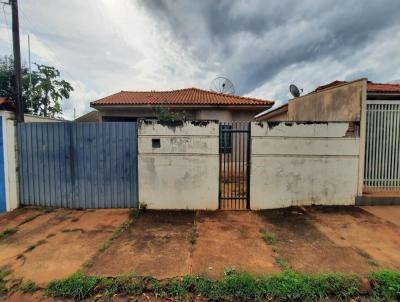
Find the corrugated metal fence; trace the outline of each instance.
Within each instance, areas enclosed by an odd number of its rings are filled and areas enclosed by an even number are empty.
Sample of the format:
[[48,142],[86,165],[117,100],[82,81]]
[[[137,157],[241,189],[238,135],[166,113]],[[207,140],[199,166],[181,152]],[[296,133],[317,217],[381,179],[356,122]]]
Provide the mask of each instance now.
[[28,205],[75,208],[110,208],[137,207],[138,201],[137,174],[137,123],[123,122],[95,123],[81,123],[63,122],[61,123],[31,123],[17,124],[18,142],[20,197],[21,205]]
[[367,121],[366,140],[364,182],[364,192],[368,193],[381,192],[393,192],[400,191],[400,101],[368,101],[367,106]]

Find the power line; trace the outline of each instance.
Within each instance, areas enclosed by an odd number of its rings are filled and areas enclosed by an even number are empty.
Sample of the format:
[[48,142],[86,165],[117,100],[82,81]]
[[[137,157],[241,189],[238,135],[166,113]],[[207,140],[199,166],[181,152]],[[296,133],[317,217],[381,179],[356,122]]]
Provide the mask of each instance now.
[[[25,19],[24,21],[28,21],[26,22],[32,27],[35,32],[40,32],[37,28],[20,7],[19,10],[21,14],[22,19],[20,20]],[[73,76],[67,71],[65,67],[63,67],[63,72],[72,79],[77,79],[77,78]],[[41,39],[41,43],[46,46],[49,50],[52,50],[52,48],[46,43],[42,40]]]

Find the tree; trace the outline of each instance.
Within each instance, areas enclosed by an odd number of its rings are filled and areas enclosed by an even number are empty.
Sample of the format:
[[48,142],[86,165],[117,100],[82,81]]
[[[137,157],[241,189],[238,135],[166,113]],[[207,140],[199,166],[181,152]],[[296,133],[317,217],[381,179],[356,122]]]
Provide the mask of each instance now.
[[[24,112],[44,116],[54,117],[58,116],[62,113],[61,102],[62,99],[68,99],[73,88],[67,81],[60,79],[60,72],[55,68],[50,66],[35,64],[36,70],[32,70],[31,77],[32,87],[29,87],[29,71],[25,64],[22,67],[22,98],[24,106]],[[0,59],[0,95],[9,97],[15,102],[14,90],[15,84],[13,74],[13,58],[6,56]]]

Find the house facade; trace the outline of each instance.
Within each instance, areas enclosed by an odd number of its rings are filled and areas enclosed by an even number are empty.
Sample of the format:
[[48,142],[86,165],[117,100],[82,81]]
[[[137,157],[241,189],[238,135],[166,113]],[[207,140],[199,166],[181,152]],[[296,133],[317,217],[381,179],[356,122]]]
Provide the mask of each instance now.
[[274,109],[258,114],[255,118],[260,121],[268,121],[272,122],[285,121],[289,122],[293,121],[305,123],[347,122],[350,126],[347,135],[353,135],[360,138],[360,155],[358,195],[358,204],[385,204],[400,203],[400,84],[373,83],[364,78],[351,82],[337,81],[319,87],[309,94],[292,99],[286,104]]
[[236,121],[250,121],[254,120],[254,115],[261,111],[273,107],[274,101],[257,99],[219,93],[203,90],[196,88],[167,91],[150,91],[146,92],[130,91],[122,91],[90,103],[91,107],[95,109],[99,112],[99,121],[136,121],[139,119],[157,119],[157,108],[165,108],[172,112],[185,112],[190,120],[214,120],[223,122]]

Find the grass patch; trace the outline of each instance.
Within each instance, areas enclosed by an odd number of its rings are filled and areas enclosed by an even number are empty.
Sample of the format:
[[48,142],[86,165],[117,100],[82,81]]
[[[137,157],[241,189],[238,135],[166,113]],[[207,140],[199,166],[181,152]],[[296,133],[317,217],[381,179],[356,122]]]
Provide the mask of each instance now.
[[267,230],[261,230],[261,236],[264,241],[269,245],[271,245],[275,243],[275,238],[273,234],[270,234],[265,231]]
[[11,272],[11,270],[7,267],[4,267],[0,268],[0,295],[3,295],[7,293],[8,291],[6,284],[7,286],[7,281],[5,279]]
[[32,281],[30,281],[28,280],[21,283],[18,288],[19,291],[26,294],[27,293],[33,293],[37,291],[39,289],[37,285]]
[[99,250],[99,252],[103,252],[107,249],[108,249],[112,242],[122,235],[122,234],[130,225],[133,221],[130,219],[129,219],[126,221],[119,227],[117,229],[110,238],[105,241]]
[[[188,300],[195,297],[216,301],[226,300],[237,301],[260,300],[293,301],[318,301],[326,299],[348,300],[360,297],[359,290],[362,285],[358,276],[334,273],[311,275],[288,270],[278,274],[261,277],[257,277],[247,273],[229,269],[225,274],[223,279],[216,280],[207,278],[203,276],[188,276],[167,280],[160,282],[151,277],[143,277],[132,275],[109,278],[94,276],[88,276],[78,273],[66,279],[52,282],[48,285],[46,292],[49,296],[76,299],[85,299],[93,297],[99,294],[108,297],[115,295],[132,296],[139,295],[146,292],[165,298]],[[400,300],[400,272],[386,271],[372,273],[369,279],[374,291],[370,297],[376,300]]]
[[368,264],[372,266],[377,267],[379,266],[379,264],[376,260],[372,258],[372,256],[363,250],[358,248],[356,250],[359,255],[364,258],[367,259]]
[[38,241],[34,244],[33,245],[29,245],[24,252],[25,253],[33,251],[33,250],[39,246],[44,244],[48,242],[45,240],[40,240]]
[[191,245],[195,245],[197,243],[198,235],[197,231],[195,227],[193,227],[192,231],[189,235],[189,241]]
[[390,271],[381,271],[379,272],[375,272],[370,275],[370,278],[373,290],[373,296],[376,300],[385,301],[400,301],[400,272]]
[[289,264],[288,266],[286,259],[280,256],[276,258],[276,262],[279,267],[283,270],[287,270],[289,268]]
[[19,229],[17,228],[9,228],[1,232],[0,233],[0,240],[4,239],[18,232]]
[[379,262],[374,259],[368,259],[368,261],[369,265],[377,267],[379,267]]
[[79,300],[85,299],[91,296],[95,287],[99,284],[102,278],[95,276],[86,276],[80,273],[76,273],[70,277],[63,280],[55,281],[50,282],[46,290],[46,294],[55,297],[59,297],[70,298],[74,299]]
[[36,214],[27,218],[18,224],[18,226],[20,226],[27,223],[32,221],[34,220],[38,217],[42,215],[43,215],[43,213],[39,213],[37,214]]

